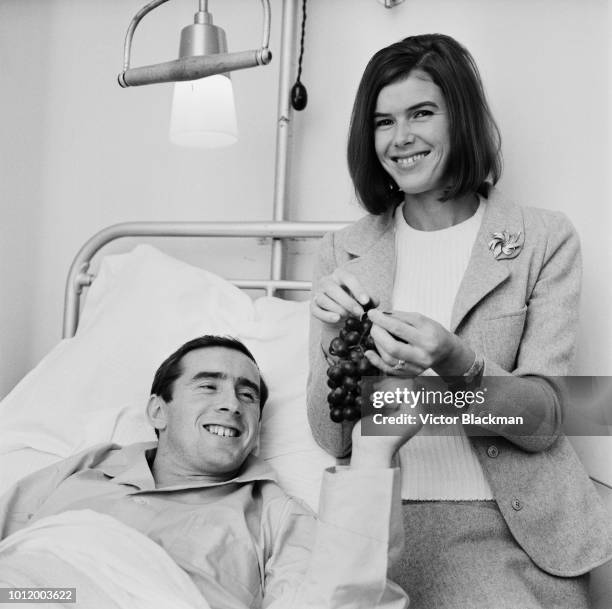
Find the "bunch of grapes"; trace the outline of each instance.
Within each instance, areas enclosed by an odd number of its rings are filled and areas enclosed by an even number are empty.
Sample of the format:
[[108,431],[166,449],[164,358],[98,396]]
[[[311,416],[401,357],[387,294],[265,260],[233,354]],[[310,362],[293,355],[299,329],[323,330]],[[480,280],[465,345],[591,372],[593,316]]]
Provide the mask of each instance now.
[[[352,316],[347,318],[338,336],[332,340],[329,346],[329,352],[332,357],[327,372],[328,379],[327,383],[331,390],[327,398],[330,409],[330,419],[337,423],[344,421],[354,421],[360,418],[366,397],[362,395],[363,385],[361,381],[362,377],[379,375],[380,371],[370,363],[364,355],[365,350],[375,350],[375,345],[370,333],[372,323],[365,313],[361,319]],[[374,305],[370,304],[364,307],[367,312]]]

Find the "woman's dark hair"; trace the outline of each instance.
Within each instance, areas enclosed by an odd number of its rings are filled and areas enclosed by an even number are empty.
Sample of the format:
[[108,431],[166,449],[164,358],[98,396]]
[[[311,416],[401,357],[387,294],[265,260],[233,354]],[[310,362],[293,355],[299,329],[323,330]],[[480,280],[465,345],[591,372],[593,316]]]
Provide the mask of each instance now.
[[[257,365],[255,358],[246,346],[238,340],[230,337],[206,335],[191,340],[184,344],[167,358],[156,371],[151,389],[151,394],[159,396],[166,402],[171,402],[173,395],[173,385],[183,372],[181,363],[184,356],[190,352],[195,350],[214,347],[221,347],[235,350],[245,355]],[[260,373],[260,411],[268,398],[268,389]]]
[[440,34],[428,34],[408,37],[377,52],[367,65],[358,88],[351,117],[347,154],[349,171],[359,200],[371,214],[380,214],[403,201],[403,194],[377,159],[374,144],[374,115],[377,99],[381,89],[390,84],[404,80],[415,69],[424,71],[440,89],[447,105],[449,119],[450,153],[444,173],[449,185],[441,198],[444,202],[476,191],[487,196],[489,183],[496,184],[501,174],[500,135],[487,103],[477,66],[469,52],[453,38]]

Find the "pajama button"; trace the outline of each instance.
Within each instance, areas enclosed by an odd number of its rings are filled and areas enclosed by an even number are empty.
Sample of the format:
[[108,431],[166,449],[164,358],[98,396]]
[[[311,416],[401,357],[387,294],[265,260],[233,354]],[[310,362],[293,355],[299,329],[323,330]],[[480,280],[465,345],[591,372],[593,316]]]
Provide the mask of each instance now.
[[497,447],[493,445],[492,445],[488,447],[487,451],[487,455],[491,458],[495,458],[499,455],[499,451]]
[[515,498],[516,499],[513,499],[511,503],[512,507],[515,511],[519,511],[523,508],[523,504],[520,500]]

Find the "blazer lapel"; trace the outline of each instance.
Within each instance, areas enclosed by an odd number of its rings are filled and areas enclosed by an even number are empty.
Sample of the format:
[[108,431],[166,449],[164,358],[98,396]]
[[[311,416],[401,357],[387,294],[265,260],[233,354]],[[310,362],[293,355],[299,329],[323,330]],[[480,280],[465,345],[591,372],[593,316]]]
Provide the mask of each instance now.
[[[457,294],[453,308],[450,331],[454,332],[471,309],[496,287],[508,278],[510,273],[508,260],[496,259],[488,247],[494,233],[504,231],[521,235],[521,245],[524,238],[524,222],[520,207],[504,200],[496,189],[492,188],[489,197],[486,201],[484,217],[475,242],[468,265]],[[395,269],[395,246],[394,209],[384,215],[368,217],[354,226],[344,245],[345,250],[352,256],[357,256],[346,264],[346,268],[359,277],[364,288],[371,294],[380,298],[380,306],[384,309],[390,309]]]
[[361,283],[368,293],[380,299],[380,307],[387,310],[391,307],[391,298],[394,278],[395,264],[395,236],[393,216],[393,211],[379,216],[368,217],[367,222],[358,226],[351,234],[344,245],[347,252],[352,256],[357,256],[346,264],[346,268],[358,277]]
[[489,198],[485,203],[485,213],[471,255],[469,263],[459,288],[453,308],[451,319],[451,332],[455,332],[466,315],[488,294],[496,287],[506,280],[510,274],[508,260],[496,259],[488,246],[494,234],[505,230],[514,234],[520,234],[520,243],[524,238],[524,224],[521,210],[517,205],[503,201],[496,189],[492,188]]

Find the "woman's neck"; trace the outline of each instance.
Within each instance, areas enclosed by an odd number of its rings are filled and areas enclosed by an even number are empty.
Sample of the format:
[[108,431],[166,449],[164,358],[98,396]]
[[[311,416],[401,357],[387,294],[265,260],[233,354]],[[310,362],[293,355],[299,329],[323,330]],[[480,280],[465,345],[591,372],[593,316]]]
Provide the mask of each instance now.
[[439,201],[440,193],[424,193],[415,195],[405,195],[404,200],[403,214],[406,221],[413,228],[424,231],[433,231],[448,228],[464,221],[471,217],[476,211],[480,201],[476,194],[469,194],[459,198],[445,201]]

